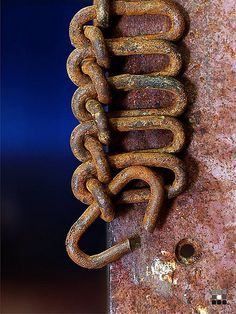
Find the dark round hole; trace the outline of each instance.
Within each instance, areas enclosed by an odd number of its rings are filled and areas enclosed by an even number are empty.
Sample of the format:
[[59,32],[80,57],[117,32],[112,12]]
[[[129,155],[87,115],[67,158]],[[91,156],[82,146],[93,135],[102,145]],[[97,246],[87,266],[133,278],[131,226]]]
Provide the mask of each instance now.
[[195,253],[195,249],[194,249],[193,245],[189,244],[185,244],[181,246],[179,253],[181,257],[186,258],[191,258],[194,254]]
[[200,258],[201,254],[201,247],[199,243],[195,240],[190,238],[184,238],[178,242],[175,249],[175,253],[177,260],[181,263],[186,264],[184,265],[189,265],[195,262]]

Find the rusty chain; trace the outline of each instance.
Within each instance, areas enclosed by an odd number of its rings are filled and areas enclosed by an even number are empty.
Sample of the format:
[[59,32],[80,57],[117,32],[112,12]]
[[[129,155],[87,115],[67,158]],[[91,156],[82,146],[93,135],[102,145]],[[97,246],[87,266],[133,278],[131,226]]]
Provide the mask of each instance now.
[[[143,221],[144,229],[151,233],[154,229],[158,214],[165,198],[173,198],[182,192],[186,184],[185,168],[183,162],[171,153],[179,152],[184,147],[185,137],[183,127],[176,117],[182,114],[187,104],[187,100],[182,84],[172,77],[178,74],[182,64],[181,57],[174,44],[170,42],[178,39],[182,36],[184,29],[184,19],[177,6],[168,0],[137,1],[132,3],[121,1],[95,0],[94,5],[81,9],[73,18],[70,24],[70,39],[75,49],[70,55],[67,62],[67,69],[69,77],[78,88],[75,92],[72,99],[72,109],[76,118],[80,120],[80,124],[73,130],[71,137],[71,148],[74,156],[83,163],[75,171],[72,178],[72,190],[76,198],[89,206],[74,224],[67,235],[66,244],[67,251],[72,260],[80,266],[88,268],[100,268],[121,257],[132,249],[132,239],[127,239],[98,254],[90,256],[81,251],[78,244],[81,237],[87,229],[99,216],[106,222],[111,222],[115,217],[115,205],[119,203],[125,203],[148,202]],[[149,35],[121,38],[105,39],[101,30],[109,25],[111,15],[141,15],[143,14],[159,14],[166,15],[170,18],[171,26],[168,31]],[[104,145],[108,145],[111,141],[111,131],[124,132],[150,129],[163,129],[170,130],[173,134],[173,139],[170,145],[163,147],[113,155],[108,155],[104,150]],[[149,88],[168,91],[174,95],[174,102],[165,108],[125,110],[107,113],[104,109],[104,105],[111,105],[112,101],[111,96],[113,90],[121,90],[128,91],[142,88]],[[107,78],[106,72],[109,68],[110,62],[109,56],[122,56],[136,54],[167,54],[169,58],[169,65],[161,71],[142,75],[123,74]],[[173,171],[175,178],[171,185],[165,186],[161,177],[149,167],[156,168],[165,168]],[[121,191],[133,179],[139,179],[145,181],[150,187],[145,188]],[[112,179],[112,170],[121,171]],[[86,26],[85,23],[94,20],[94,26]]]

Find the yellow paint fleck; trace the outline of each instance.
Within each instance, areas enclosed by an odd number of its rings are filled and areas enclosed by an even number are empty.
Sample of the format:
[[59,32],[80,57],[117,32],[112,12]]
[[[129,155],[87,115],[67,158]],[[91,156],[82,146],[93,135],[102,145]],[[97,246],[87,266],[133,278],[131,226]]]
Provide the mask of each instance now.
[[161,254],[165,256],[170,256],[171,255],[170,252],[163,250],[162,249]]
[[150,269],[147,265],[146,274],[148,276],[156,277],[161,281],[167,281],[175,285],[177,284],[177,278],[174,278],[174,272],[176,268],[176,262],[173,260],[166,262],[161,261],[159,258],[156,258],[152,263],[150,267]]
[[199,314],[208,314],[207,310],[208,309],[201,306],[198,306],[197,309]]

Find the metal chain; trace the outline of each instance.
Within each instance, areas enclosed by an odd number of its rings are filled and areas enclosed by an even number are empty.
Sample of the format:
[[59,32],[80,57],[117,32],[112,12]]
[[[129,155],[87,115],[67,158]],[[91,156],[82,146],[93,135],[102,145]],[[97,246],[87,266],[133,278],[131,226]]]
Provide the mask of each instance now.
[[[72,179],[72,190],[76,198],[85,203],[90,205],[71,228],[67,236],[66,243],[67,252],[73,261],[82,267],[91,268],[100,268],[121,257],[132,249],[132,240],[128,239],[115,245],[101,253],[90,256],[81,251],[78,245],[80,238],[87,229],[99,216],[106,222],[111,222],[115,217],[115,209],[114,198],[117,203],[125,203],[148,202],[143,222],[144,227],[149,233],[154,230],[159,211],[166,197],[173,198],[182,192],[186,184],[185,168],[183,162],[171,153],[179,152],[183,148],[185,140],[184,130],[180,122],[175,118],[183,113],[187,103],[186,97],[182,84],[171,76],[177,75],[182,65],[181,57],[174,45],[166,40],[177,40],[182,36],[184,28],[184,20],[178,8],[167,0],[136,2],[115,1],[111,3],[107,0],[96,0],[92,6],[84,8],[75,15],[70,24],[70,37],[72,44],[76,49],[70,54],[67,63],[68,75],[78,88],[72,97],[72,109],[76,118],[80,120],[80,124],[73,130],[71,137],[71,146],[73,154],[83,163],[75,170]],[[163,14],[169,16],[171,23],[170,31],[147,35],[109,39],[105,39],[100,28],[108,27],[110,15],[139,15],[141,14]],[[164,147],[114,155],[108,155],[104,150],[103,145],[108,145],[111,141],[111,130],[117,132],[124,131],[163,129],[170,130],[173,134],[172,144]],[[168,91],[173,94],[175,99],[171,105],[166,108],[126,110],[106,113],[103,105],[111,105],[112,101],[111,95],[113,90],[123,90],[127,91],[141,88],[149,88]],[[169,64],[165,69],[145,75],[136,75],[124,74],[112,77],[107,77],[106,72],[110,67],[110,55],[121,56],[135,54],[167,54],[169,58]],[[161,177],[148,167],[164,168],[172,170],[176,176],[171,185],[165,186]],[[120,192],[133,179],[139,179],[144,181],[149,185],[150,189],[145,188]],[[112,168],[121,171],[112,179]],[[84,26],[89,20],[94,20],[94,26]]]

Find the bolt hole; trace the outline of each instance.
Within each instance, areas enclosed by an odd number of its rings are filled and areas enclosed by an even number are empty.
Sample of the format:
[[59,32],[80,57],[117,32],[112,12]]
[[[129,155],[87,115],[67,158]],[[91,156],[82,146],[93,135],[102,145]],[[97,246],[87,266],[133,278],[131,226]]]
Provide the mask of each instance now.
[[192,246],[194,245],[189,244],[185,244],[180,248],[180,252],[179,252],[182,257],[186,258],[190,258],[194,255],[195,251],[194,247]]
[[201,246],[195,240],[188,238],[180,240],[176,246],[175,251],[176,257],[178,261],[186,265],[188,265],[193,263],[197,260],[198,260],[201,254]]

